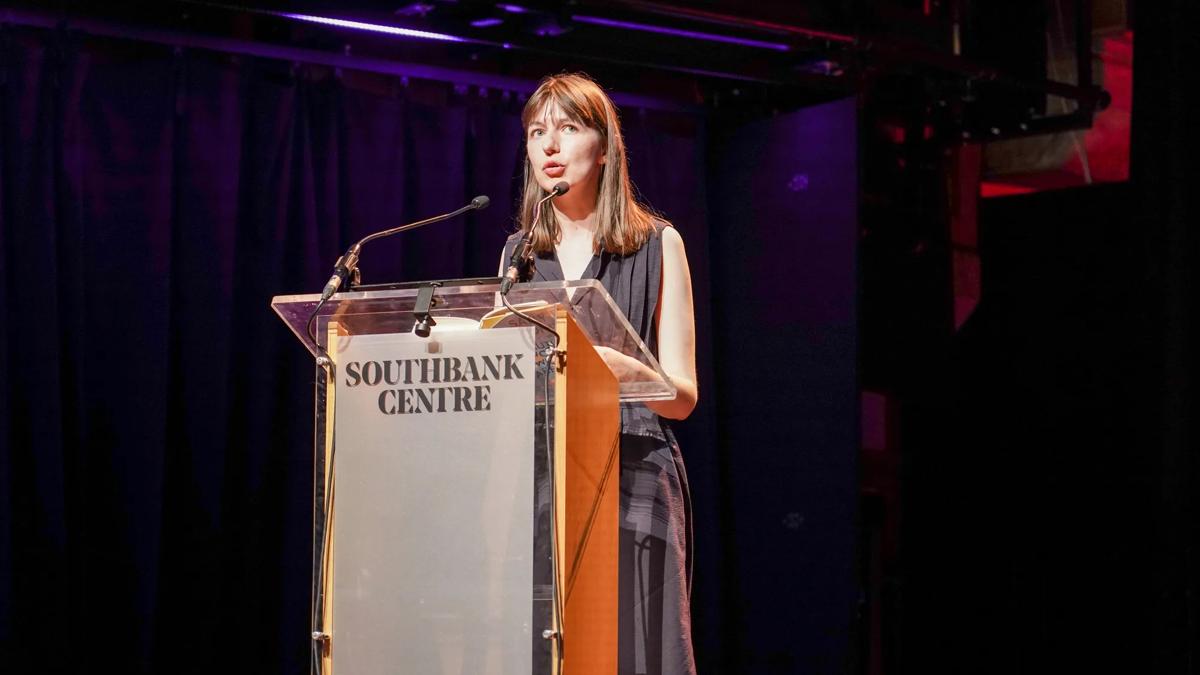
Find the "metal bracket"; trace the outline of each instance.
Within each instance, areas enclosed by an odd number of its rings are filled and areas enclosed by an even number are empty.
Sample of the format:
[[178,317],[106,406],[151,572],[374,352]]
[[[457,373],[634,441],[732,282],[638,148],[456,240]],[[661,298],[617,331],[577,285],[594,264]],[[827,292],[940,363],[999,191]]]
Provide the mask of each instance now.
[[327,633],[319,631],[314,631],[311,635],[312,640],[317,643],[323,657],[328,656],[331,646],[331,635]]
[[538,350],[538,355],[541,357],[544,364],[552,364],[557,373],[563,373],[566,367],[566,360],[567,354],[565,350],[552,350],[550,346],[553,343],[547,343]]
[[441,286],[441,282],[431,282],[419,288],[413,311],[413,315],[417,322],[414,328],[414,333],[420,337],[429,337],[431,327],[437,324],[430,314],[431,310],[441,302],[434,295],[434,289]]

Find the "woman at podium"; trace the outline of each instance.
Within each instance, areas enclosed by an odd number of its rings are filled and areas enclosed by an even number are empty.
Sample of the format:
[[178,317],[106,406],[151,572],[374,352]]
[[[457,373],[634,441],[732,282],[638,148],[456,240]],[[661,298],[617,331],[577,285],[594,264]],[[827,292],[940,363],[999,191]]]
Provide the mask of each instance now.
[[[621,405],[618,659],[620,674],[694,674],[690,624],[690,556],[692,552],[690,498],[680,449],[666,419],[685,419],[695,407],[697,398],[693,307],[690,274],[683,242],[677,230],[635,199],[628,173],[624,144],[615,107],[603,90],[584,74],[563,74],[545,78],[524,106],[522,117],[526,149],[521,217],[522,230],[508,239],[502,260],[507,262],[518,243],[528,238],[536,259],[534,281],[593,279],[601,281],[679,391],[674,400]],[[644,378],[648,368],[639,361],[614,350],[601,348],[600,353],[618,378]],[[565,180],[570,189],[548,201],[551,208],[534,208],[558,189]]]

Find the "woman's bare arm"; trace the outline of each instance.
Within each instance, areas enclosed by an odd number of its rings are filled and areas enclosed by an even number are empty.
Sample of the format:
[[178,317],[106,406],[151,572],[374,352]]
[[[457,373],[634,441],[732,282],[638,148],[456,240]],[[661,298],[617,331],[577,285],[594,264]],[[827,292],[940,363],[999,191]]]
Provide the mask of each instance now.
[[648,406],[661,416],[673,419],[686,419],[695,408],[698,396],[695,356],[695,323],[690,270],[682,238],[674,227],[667,227],[662,230],[663,244],[663,265],[660,301],[658,307],[658,358],[662,367],[678,390],[677,398],[669,401],[647,402]]

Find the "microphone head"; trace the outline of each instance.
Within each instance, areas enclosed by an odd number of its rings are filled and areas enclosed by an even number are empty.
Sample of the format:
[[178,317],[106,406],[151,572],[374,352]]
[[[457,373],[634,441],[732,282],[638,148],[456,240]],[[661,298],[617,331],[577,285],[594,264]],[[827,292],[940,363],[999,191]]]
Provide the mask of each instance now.
[[570,188],[570,184],[565,181],[560,181],[554,185],[552,189],[552,193],[556,195],[562,195],[568,192]]
[[489,197],[485,195],[478,195],[471,200],[470,205],[472,208],[477,210],[486,208],[490,203]]

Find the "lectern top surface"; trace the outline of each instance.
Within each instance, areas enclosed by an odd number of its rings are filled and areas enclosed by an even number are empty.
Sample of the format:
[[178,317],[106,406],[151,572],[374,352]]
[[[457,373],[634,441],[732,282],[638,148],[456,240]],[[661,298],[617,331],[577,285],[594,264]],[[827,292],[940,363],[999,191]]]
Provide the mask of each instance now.
[[[350,338],[354,335],[412,332],[417,321],[415,313],[422,288],[435,283],[429,314],[435,322],[430,340],[444,330],[470,330],[493,325],[489,318],[501,314],[500,326],[519,325],[516,317],[503,317],[504,309],[499,300],[497,280],[485,279],[455,280],[365,288],[336,294],[318,310],[314,322],[317,345],[309,336],[307,325],[320,299],[319,294],[276,296],[271,306],[315,357],[326,348],[330,321],[337,321],[338,334]],[[508,302],[546,322],[560,306],[569,313],[594,346],[608,347],[637,359],[648,366],[648,374],[640,380],[620,382],[620,398],[622,402],[673,399],[677,392],[655,357],[649,350],[601,284],[592,278],[574,281],[554,281],[516,284],[507,295]]]

